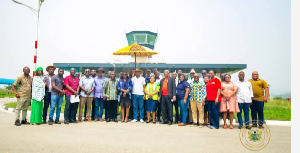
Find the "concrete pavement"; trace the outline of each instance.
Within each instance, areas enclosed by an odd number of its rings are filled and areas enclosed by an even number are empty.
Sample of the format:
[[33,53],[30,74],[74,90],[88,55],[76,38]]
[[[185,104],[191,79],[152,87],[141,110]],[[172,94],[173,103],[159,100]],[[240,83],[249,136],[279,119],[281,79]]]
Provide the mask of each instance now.
[[[194,127],[178,127],[176,124],[171,126],[159,124],[134,123],[94,122],[90,123],[86,122],[75,124],[63,125],[23,125],[17,128],[14,124],[14,114],[6,111],[0,110],[0,152],[8,153],[27,152],[33,153],[38,152],[44,153],[53,152],[71,153],[116,152],[121,152],[136,153],[147,152],[180,153],[184,152],[188,153],[195,152],[218,152],[245,153],[254,151],[247,150],[240,142],[239,135],[239,130],[235,124],[235,130],[225,129],[211,130],[206,127],[202,128]],[[287,153],[291,152],[291,126],[270,126],[271,134],[271,140],[267,147],[257,152],[278,153]],[[28,115],[27,119],[31,118]]]

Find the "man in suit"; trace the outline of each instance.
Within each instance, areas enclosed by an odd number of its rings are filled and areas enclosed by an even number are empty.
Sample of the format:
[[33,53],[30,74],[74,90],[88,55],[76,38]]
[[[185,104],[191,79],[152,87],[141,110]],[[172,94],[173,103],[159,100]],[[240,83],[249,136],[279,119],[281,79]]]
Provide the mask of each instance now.
[[173,121],[173,107],[172,102],[175,102],[176,100],[176,89],[175,80],[174,78],[170,78],[170,72],[167,70],[165,70],[164,73],[165,78],[160,81],[160,85],[161,87],[159,93],[158,101],[161,102],[161,107],[163,120],[163,124],[166,124],[171,125]]

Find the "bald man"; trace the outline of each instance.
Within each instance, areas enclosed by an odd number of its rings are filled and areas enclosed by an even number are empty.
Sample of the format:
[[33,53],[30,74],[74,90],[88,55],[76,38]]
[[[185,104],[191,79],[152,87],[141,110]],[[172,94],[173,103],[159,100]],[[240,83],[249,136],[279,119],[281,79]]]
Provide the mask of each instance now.
[[[26,121],[27,111],[28,107],[30,106],[31,98],[32,81],[32,77],[29,75],[30,71],[29,67],[24,67],[23,70],[24,75],[19,76],[13,84],[12,86],[12,90],[14,91],[15,96],[17,99],[17,104],[15,112],[15,117],[16,117],[15,121],[15,125],[17,126],[21,126],[21,124],[30,124]],[[20,123],[20,112],[22,109],[22,120]],[[17,85],[19,85],[19,89],[17,93],[16,89]]]
[[259,75],[257,71],[254,71],[252,74],[252,79],[247,80],[252,84],[253,93],[252,102],[252,103],[250,107],[251,109],[252,123],[252,127],[257,127],[257,115],[258,113],[259,128],[263,128],[264,118],[264,111],[263,113],[264,107],[264,103],[267,103],[269,95],[269,90],[267,82],[264,80],[259,78]]

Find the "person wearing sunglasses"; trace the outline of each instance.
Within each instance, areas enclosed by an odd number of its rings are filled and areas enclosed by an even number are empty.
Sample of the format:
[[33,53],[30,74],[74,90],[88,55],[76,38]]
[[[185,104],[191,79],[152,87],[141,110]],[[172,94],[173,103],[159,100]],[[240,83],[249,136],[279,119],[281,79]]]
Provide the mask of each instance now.
[[223,114],[224,125],[223,128],[226,129],[227,127],[226,121],[227,119],[227,113],[229,113],[230,121],[230,129],[233,129],[233,113],[238,113],[240,112],[236,98],[237,87],[232,81],[231,83],[231,78],[230,74],[225,74],[224,79],[226,80],[221,83],[221,94],[222,96],[220,106],[220,112],[224,113]]

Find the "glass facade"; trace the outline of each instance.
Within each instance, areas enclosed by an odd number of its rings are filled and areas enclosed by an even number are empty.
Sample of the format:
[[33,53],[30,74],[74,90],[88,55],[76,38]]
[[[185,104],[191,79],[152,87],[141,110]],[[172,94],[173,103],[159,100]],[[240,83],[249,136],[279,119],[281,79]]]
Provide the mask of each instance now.
[[136,43],[149,48],[154,49],[155,41],[156,43],[157,34],[149,31],[133,31],[131,32],[126,34],[127,39],[128,43],[128,45],[132,45],[134,42],[135,39],[136,41]]

